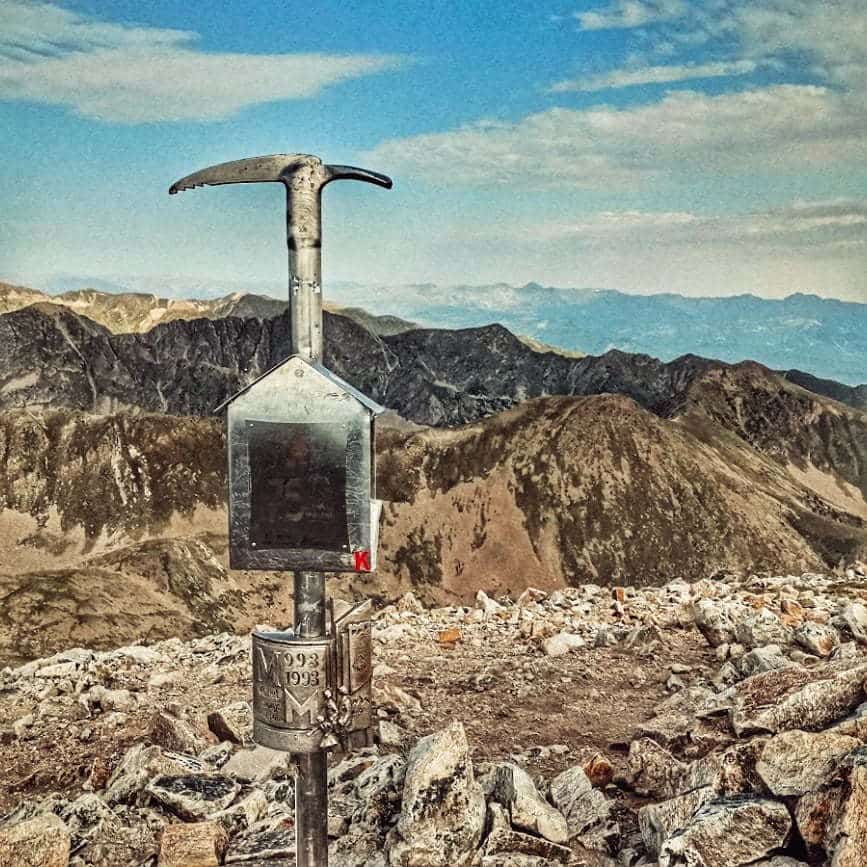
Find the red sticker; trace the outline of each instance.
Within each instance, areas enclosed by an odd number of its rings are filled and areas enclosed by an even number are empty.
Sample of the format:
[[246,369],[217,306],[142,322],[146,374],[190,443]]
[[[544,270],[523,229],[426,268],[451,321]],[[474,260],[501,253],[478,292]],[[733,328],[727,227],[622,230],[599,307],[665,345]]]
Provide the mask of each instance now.
[[362,550],[353,552],[354,560],[354,568],[359,571],[371,571],[371,559],[370,552],[366,550]]

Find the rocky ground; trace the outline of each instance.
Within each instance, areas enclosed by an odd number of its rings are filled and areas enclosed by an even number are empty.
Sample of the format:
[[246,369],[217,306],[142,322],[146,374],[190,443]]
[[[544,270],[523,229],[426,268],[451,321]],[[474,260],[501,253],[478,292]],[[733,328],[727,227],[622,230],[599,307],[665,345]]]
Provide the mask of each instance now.
[[[867,572],[858,566],[842,576],[727,576],[654,588],[602,588],[591,584],[549,593],[527,589],[516,601],[479,595],[474,606],[427,609],[411,594],[376,613],[374,687],[379,720],[377,746],[331,762],[329,828],[332,865],[527,867],[562,864],[590,867],[795,867],[802,864],[854,867],[867,861]],[[3,867],[121,865],[286,867],[294,863],[293,775],[285,756],[249,744],[249,639],[221,633],[185,642],[176,639],[100,652],[77,648],[0,672],[0,861]]]

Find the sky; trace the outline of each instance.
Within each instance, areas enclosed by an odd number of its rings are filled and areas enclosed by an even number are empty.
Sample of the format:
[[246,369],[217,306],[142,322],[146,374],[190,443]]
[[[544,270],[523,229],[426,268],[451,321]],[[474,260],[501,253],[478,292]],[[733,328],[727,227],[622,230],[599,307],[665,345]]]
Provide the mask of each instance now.
[[168,197],[168,185],[189,172],[226,160],[278,152],[314,152],[327,162],[356,164],[394,177],[393,191],[352,183],[334,184],[324,193],[324,284],[348,281],[381,285],[523,283],[706,295],[752,292],[773,298],[801,291],[867,303],[867,4],[862,0],[599,0],[595,2],[430,2],[204,2],[200,0],[74,0],[58,3],[0,1],[0,278],[43,288],[84,277],[175,293],[212,294],[225,287],[280,287],[286,282],[283,193],[279,184],[228,186]]

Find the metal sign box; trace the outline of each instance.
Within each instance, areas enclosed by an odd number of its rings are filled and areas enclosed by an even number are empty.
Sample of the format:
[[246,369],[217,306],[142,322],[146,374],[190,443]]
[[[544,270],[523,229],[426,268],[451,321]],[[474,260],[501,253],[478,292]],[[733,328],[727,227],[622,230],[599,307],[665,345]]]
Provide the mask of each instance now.
[[318,363],[293,354],[218,407],[227,411],[230,554],[230,569],[365,572],[375,570],[380,504],[375,498],[374,419],[384,409]]

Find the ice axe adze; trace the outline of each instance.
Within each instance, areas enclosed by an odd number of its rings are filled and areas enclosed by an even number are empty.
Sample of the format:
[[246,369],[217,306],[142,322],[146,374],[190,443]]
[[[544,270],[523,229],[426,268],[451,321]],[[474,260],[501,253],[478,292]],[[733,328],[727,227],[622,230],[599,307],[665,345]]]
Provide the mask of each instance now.
[[387,176],[361,168],[341,165],[326,165],[316,156],[304,154],[276,154],[238,160],[211,166],[180,179],[170,187],[169,194],[201,186],[240,183],[279,182],[285,185],[287,196],[287,237],[289,261],[289,303],[291,330],[291,351],[310,360],[321,361],[323,348],[321,274],[321,191],[329,183],[336,180],[359,180],[390,189],[393,183]]

